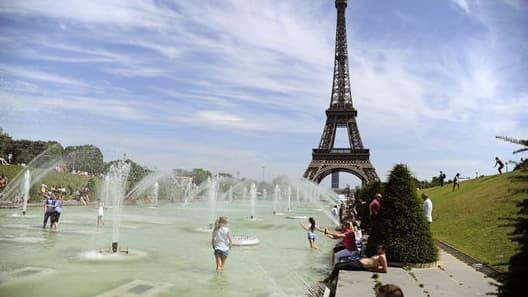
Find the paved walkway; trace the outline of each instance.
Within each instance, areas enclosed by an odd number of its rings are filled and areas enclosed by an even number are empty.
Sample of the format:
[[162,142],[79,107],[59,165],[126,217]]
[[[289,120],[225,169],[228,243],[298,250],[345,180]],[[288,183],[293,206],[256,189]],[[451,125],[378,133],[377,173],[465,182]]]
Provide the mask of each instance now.
[[[380,277],[376,280],[384,284],[392,283],[401,287],[405,296],[418,297],[418,296],[431,297],[458,297],[481,296],[489,296],[489,293],[497,293],[497,287],[493,285],[498,283],[497,282],[463,262],[442,250],[440,250],[440,260],[437,268],[421,269],[414,268],[408,271],[401,268],[389,267],[388,273],[376,273]],[[336,297],[359,296],[375,296],[374,289],[376,281],[373,277],[375,273],[360,271],[340,271],[336,291]]]

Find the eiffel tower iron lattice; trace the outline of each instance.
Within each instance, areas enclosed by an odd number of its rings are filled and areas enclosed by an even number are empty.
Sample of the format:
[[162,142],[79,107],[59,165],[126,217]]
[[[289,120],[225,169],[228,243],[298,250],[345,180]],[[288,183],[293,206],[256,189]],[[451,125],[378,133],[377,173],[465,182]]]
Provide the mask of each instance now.
[[[370,154],[369,149],[364,148],[360,135],[356,121],[357,111],[353,106],[350,85],[348,66],[348,55],[346,33],[346,26],[345,13],[347,5],[347,0],[336,0],[335,5],[337,12],[337,16],[335,56],[332,91],[331,96],[330,105],[326,112],[327,119],[321,139],[319,147],[312,150],[312,160],[304,174],[304,177],[312,181],[319,183],[328,175],[334,172],[345,172],[350,173],[360,178],[363,184],[379,179],[370,160]],[[349,142],[350,148],[334,148],[336,132],[336,128],[346,128]]]

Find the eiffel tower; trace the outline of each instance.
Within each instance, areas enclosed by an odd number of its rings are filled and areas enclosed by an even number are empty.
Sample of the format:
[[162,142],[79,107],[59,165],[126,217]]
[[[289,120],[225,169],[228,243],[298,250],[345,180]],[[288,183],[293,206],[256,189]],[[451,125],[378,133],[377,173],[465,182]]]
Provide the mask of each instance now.
[[[348,53],[347,46],[345,13],[347,5],[347,0],[336,0],[335,5],[337,12],[337,21],[335,55],[333,82],[330,105],[326,112],[327,119],[321,139],[320,143],[318,148],[313,149],[312,156],[312,160],[304,174],[304,177],[312,181],[319,183],[328,175],[335,172],[345,172],[350,173],[356,176],[365,184],[378,179],[375,169],[371,163],[369,157],[370,154],[369,149],[364,148],[360,135],[356,121],[357,111],[352,104],[348,66]],[[351,148],[334,148],[336,128],[347,128],[349,143]]]

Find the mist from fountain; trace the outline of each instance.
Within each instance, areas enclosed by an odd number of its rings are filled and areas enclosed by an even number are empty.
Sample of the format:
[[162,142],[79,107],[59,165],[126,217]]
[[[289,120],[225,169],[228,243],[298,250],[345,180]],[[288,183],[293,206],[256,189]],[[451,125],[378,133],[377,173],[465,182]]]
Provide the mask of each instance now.
[[109,189],[108,191],[109,185],[109,176],[107,175],[105,175],[103,181],[103,183],[101,193],[101,199],[100,199],[103,203],[104,206],[108,206],[111,204],[109,200]]
[[152,201],[153,205],[157,207],[158,205],[159,187],[159,182],[156,181],[154,184],[153,189],[153,194],[152,192],[153,197]]
[[278,214],[278,202],[280,198],[280,191],[281,193],[280,186],[277,184],[276,183],[274,190],[273,210],[274,215],[275,214]]
[[217,181],[214,179],[209,178],[207,182],[209,186],[208,193],[209,200],[210,214],[210,229],[213,229],[214,224],[216,220],[216,209],[217,189]]
[[2,192],[0,203],[4,204],[8,203],[16,205],[23,201],[20,197],[19,191],[24,188],[25,179],[24,175],[27,170],[32,172],[32,176],[29,188],[39,181],[53,169],[62,164],[62,159],[55,155],[54,152],[57,148],[57,145],[53,145],[38,155],[25,166],[24,170],[20,170],[11,180],[6,188]]
[[146,176],[141,179],[132,189],[128,191],[125,196],[125,200],[139,200],[147,195],[148,196],[154,192],[148,193],[148,190],[159,180],[166,177],[166,173],[160,171],[156,171],[150,173]]
[[25,171],[24,176],[23,198],[23,202],[22,213],[24,215],[26,215],[27,206],[29,198],[29,194],[31,185],[31,174],[29,169]]
[[250,189],[250,217],[249,215],[250,220],[256,220],[256,202],[257,194],[256,185],[253,183],[252,182]]
[[292,208],[291,207],[291,194],[292,196],[291,186],[289,185],[288,184],[287,193],[288,212],[291,212]]

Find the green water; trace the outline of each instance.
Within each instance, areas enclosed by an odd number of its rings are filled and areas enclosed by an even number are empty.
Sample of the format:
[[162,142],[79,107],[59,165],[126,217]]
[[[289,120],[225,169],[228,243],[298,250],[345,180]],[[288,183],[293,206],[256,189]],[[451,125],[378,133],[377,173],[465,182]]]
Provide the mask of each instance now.
[[[0,296],[34,297],[39,296],[96,296],[135,280],[172,284],[170,288],[155,296],[305,296],[306,284],[315,285],[317,279],[324,277],[329,270],[330,250],[335,243],[319,233],[316,242],[321,250],[310,250],[306,237],[306,233],[299,225],[299,221],[271,215],[272,202],[257,201],[257,221],[247,221],[249,202],[217,203],[217,215],[227,215],[233,235],[255,235],[260,239],[260,245],[251,247],[233,247],[223,273],[215,273],[215,262],[210,242],[211,234],[195,231],[209,224],[210,209],[196,204],[185,208],[175,204],[165,204],[157,208],[149,208],[137,206],[125,206],[122,212],[120,235],[120,246],[146,253],[144,258],[132,259],[123,256],[123,261],[97,261],[83,258],[83,254],[110,247],[112,236],[111,208],[105,211],[105,227],[96,228],[97,209],[93,207],[66,206],[61,217],[60,232],[42,230],[42,208],[29,208],[27,217],[12,216],[17,210],[0,209],[0,249],[1,253],[0,270],[3,276],[0,280]],[[292,214],[314,216],[319,226],[332,225],[322,211],[317,211],[312,207],[294,207]],[[36,274],[30,272],[7,275],[11,271],[26,267],[48,268],[51,272]],[[149,288],[138,286],[136,294]],[[306,225],[308,220],[301,220]]]

